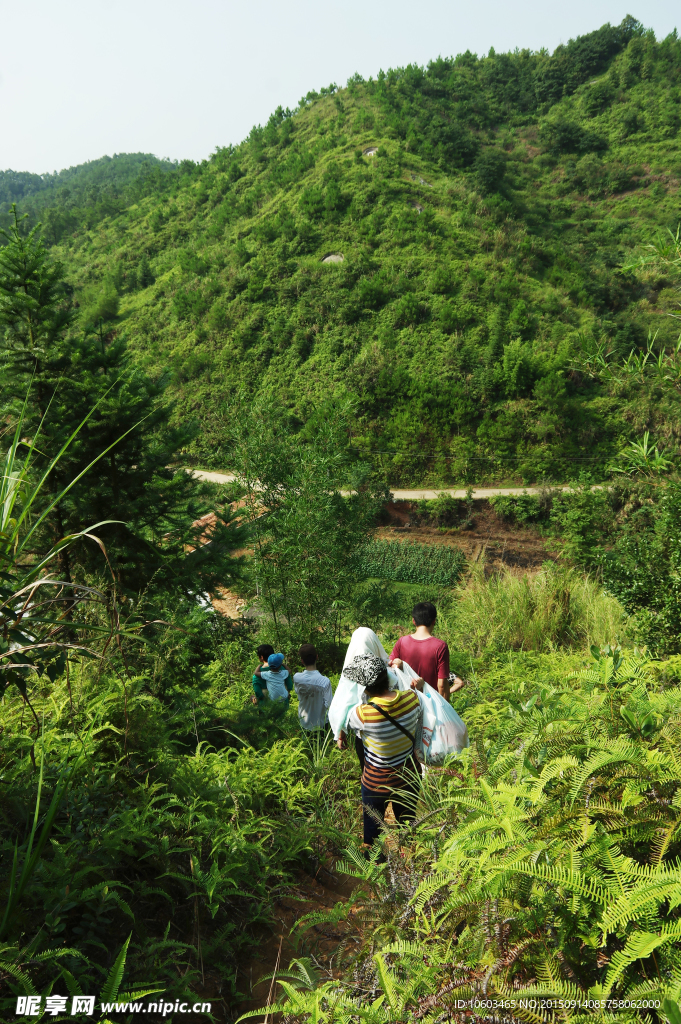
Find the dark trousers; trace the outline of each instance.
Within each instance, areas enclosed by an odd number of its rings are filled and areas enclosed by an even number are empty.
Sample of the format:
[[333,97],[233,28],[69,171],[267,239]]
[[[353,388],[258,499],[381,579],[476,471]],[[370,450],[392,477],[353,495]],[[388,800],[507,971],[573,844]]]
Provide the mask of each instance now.
[[370,809],[383,821],[388,802],[392,802],[393,813],[398,824],[415,819],[416,781],[408,776],[415,766],[410,758],[406,763],[405,777],[389,793],[374,793],[362,784],[361,791],[363,810],[363,829],[364,843],[371,846],[380,833],[380,823],[372,814],[368,813]]

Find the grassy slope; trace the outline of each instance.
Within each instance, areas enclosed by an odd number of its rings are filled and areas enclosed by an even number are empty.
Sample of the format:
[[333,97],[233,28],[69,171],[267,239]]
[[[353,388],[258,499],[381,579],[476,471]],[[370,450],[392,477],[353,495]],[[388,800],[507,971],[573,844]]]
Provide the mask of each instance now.
[[[665,281],[623,275],[618,268],[633,249],[681,217],[678,190],[681,165],[678,110],[681,46],[673,37],[659,45],[649,36],[635,36],[614,58],[602,59],[593,81],[585,64],[557,102],[542,84],[555,72],[560,56],[526,54],[434,63],[426,72],[412,67],[320,97],[313,94],[292,117],[280,111],[236,149],[221,150],[208,161],[164,175],[155,191],[87,231],[83,226],[61,240],[60,253],[85,304],[102,282],[122,295],[116,329],[124,331],[137,358],[153,369],[171,368],[178,417],[200,416],[204,433],[192,456],[224,465],[222,448],[230,401],[239,388],[265,387],[302,420],[323,402],[349,396],[358,401],[357,441],[388,466],[393,481],[565,478],[604,464],[610,452],[645,424],[668,436],[674,432],[673,416],[653,396],[635,401],[607,394],[571,368],[586,339],[606,335],[621,354],[644,342],[650,327],[667,343],[674,338],[673,323],[661,315],[674,304]],[[138,268],[147,257],[155,282],[140,289]],[[343,253],[343,264],[321,264],[328,253]],[[381,147],[375,157],[360,156],[369,145]]]

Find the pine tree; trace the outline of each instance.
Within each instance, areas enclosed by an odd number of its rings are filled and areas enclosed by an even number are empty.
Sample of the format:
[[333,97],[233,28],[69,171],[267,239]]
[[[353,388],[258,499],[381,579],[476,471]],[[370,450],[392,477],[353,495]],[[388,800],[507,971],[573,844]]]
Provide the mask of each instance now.
[[137,275],[137,285],[139,289],[145,289],[154,283],[155,278],[149,264],[148,258],[143,256],[139,264]]
[[[95,531],[104,543],[119,589],[135,596],[153,581],[157,595],[162,591],[183,594],[190,599],[227,580],[230,570],[228,529],[218,515],[208,546],[201,543],[191,524],[210,510],[202,486],[184,471],[167,468],[194,435],[193,426],[171,427],[172,408],[164,398],[167,379],[153,380],[131,363],[123,338],[102,331],[77,333],[76,316],[60,264],[51,261],[36,228],[24,237],[15,209],[15,222],[0,253],[0,416],[10,421],[28,392],[27,430],[34,434],[43,420],[37,468],[43,470],[90,412],[90,419],[50,475],[50,486],[54,493],[107,452],[58,505],[49,521],[50,536],[45,538],[45,545],[94,523],[115,519]],[[84,539],[65,552],[61,570],[71,580],[74,559],[86,572],[103,576],[106,566],[98,546]]]

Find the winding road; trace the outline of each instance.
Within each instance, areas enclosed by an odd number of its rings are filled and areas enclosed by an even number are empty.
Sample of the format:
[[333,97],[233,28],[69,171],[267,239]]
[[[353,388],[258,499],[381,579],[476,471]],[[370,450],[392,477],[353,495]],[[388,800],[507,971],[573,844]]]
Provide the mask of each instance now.
[[[437,490],[429,489],[395,489],[391,490],[394,500],[405,500],[434,499],[440,494],[446,493],[455,498],[465,499],[468,492],[464,489],[456,489],[442,488]],[[495,496],[510,496],[526,494],[541,494],[542,488],[538,487],[473,487],[472,492],[472,499],[486,499]],[[195,469],[189,471],[196,478],[217,484],[226,484],[235,480],[235,476],[231,474]],[[565,485],[551,488],[552,490],[573,491],[571,487]],[[601,489],[597,484],[591,490]]]

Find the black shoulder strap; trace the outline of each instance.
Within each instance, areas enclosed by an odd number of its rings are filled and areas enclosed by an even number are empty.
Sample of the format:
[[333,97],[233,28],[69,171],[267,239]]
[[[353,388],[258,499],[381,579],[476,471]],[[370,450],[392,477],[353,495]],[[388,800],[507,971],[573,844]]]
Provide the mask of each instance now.
[[367,704],[377,710],[399,730],[410,739],[412,745],[415,745],[415,737],[383,708],[369,700]]

